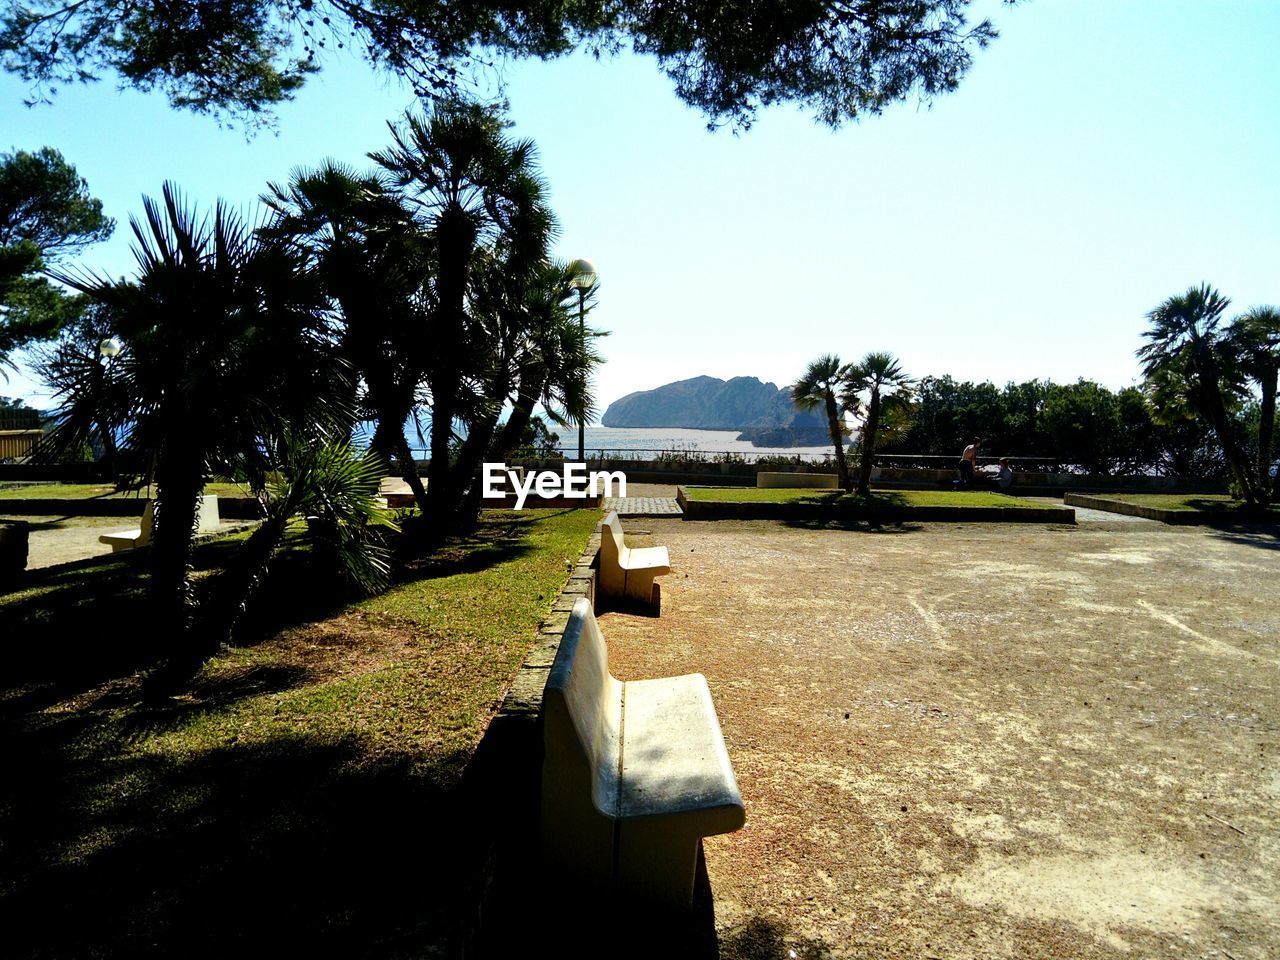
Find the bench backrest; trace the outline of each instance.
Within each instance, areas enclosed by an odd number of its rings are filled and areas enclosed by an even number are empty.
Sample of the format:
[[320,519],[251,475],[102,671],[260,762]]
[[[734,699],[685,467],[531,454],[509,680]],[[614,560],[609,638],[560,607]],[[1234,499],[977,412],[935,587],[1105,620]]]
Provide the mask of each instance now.
[[557,748],[566,747],[564,759],[580,767],[591,778],[593,798],[603,811],[611,812],[616,805],[616,789],[620,744],[621,684],[609,673],[607,648],[589,601],[583,597],[575,603],[544,691],[545,738],[558,738]]
[[154,514],[155,500],[147,500],[139,527],[139,537],[137,542],[137,546],[141,546],[149,544],[152,538],[154,522]]
[[621,560],[628,552],[624,541],[623,530],[616,511],[610,511],[606,518],[600,523],[601,541],[601,550],[616,560]]
[[218,530],[220,519],[218,499],[217,495],[203,495],[197,503],[198,517],[198,524],[197,528],[199,532],[209,532]]
[[551,859],[597,876],[610,876],[613,869],[614,825],[618,808],[621,746],[622,684],[609,674],[607,650],[588,600],[584,598],[576,602],[545,685],[542,709],[544,748],[542,787],[542,843]]

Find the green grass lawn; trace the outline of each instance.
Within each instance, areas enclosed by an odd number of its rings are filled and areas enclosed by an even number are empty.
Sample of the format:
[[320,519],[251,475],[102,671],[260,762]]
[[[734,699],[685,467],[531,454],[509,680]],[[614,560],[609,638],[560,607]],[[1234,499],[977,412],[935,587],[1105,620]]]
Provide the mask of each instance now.
[[[1154,494],[1132,493],[1091,494],[1106,499],[1116,500],[1164,510],[1185,511],[1230,512],[1246,509],[1243,501],[1233,499],[1226,495],[1200,494]],[[1273,504],[1269,506],[1270,511],[1280,514],[1280,504]]]
[[[62,483],[41,483],[37,484],[19,484],[0,486],[0,499],[83,499],[103,497],[137,497],[148,498],[151,494],[149,487],[138,491],[118,491],[110,484]],[[248,497],[252,495],[247,485],[228,482],[211,482],[205,486],[205,493],[222,497]]]
[[[0,685],[0,722],[6,735],[6,770],[0,786],[0,924],[6,931],[5,956],[180,956],[197,944],[204,955],[255,953],[346,955],[452,953],[468,872],[484,850],[474,842],[459,779],[492,714],[599,518],[594,511],[487,512],[477,532],[406,568],[400,582],[383,595],[352,602],[317,579],[301,546],[287,549],[264,591],[274,602],[249,611],[252,625],[238,645],[209,663],[184,694],[152,705],[139,699],[140,674],[166,651],[166,638],[147,635],[142,569],[124,559],[38,578],[21,592],[0,596],[0,635],[6,638],[6,671]],[[237,542],[229,537],[197,549],[197,577],[224,564]]]
[[873,490],[869,498],[843,494],[837,491],[825,491],[806,488],[701,487],[684,487],[691,500],[729,502],[796,502],[862,504],[880,507],[927,506],[1012,507],[1020,508],[1043,507],[1043,504],[993,492],[936,490],[923,491],[907,490],[897,491]]

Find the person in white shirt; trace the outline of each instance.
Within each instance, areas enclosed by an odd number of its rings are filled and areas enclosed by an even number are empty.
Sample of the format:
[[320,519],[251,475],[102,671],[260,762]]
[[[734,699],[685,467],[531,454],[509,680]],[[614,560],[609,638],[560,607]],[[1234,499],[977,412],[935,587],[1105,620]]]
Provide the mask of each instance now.
[[999,462],[999,466],[994,476],[993,481],[995,486],[1002,490],[1008,489],[1011,485],[1013,481],[1013,473],[1008,458],[1002,458]]
[[1013,474],[1009,460],[1002,457],[998,466],[990,466],[981,468],[978,474],[979,479],[993,489],[1006,490],[1013,484]]

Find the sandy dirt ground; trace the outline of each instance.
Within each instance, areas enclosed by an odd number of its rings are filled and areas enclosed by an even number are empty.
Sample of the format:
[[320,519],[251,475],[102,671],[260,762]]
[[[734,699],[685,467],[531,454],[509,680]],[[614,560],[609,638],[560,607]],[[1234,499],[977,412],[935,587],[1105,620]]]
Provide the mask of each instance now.
[[1272,958],[1280,955],[1280,628],[1280,541],[1275,532],[1233,533],[1150,524],[1060,526],[935,524],[894,532],[810,530],[769,523],[702,523],[636,518],[627,527],[671,548],[674,572],[664,579],[661,619],[609,612],[601,618],[615,674],[625,679],[690,672],[707,674],[748,811],[746,829],[705,843],[722,957]]

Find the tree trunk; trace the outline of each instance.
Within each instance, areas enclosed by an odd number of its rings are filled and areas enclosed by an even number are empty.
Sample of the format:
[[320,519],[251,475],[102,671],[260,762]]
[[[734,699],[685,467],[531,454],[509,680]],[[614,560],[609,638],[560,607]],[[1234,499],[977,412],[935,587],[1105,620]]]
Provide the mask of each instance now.
[[1207,348],[1201,347],[1197,351],[1197,377],[1202,409],[1208,410],[1211,422],[1223,448],[1225,458],[1249,508],[1260,506],[1253,470],[1238,442],[1223,399],[1217,365],[1209,355]]
[[1269,501],[1275,498],[1275,490],[1270,473],[1275,451],[1275,424],[1277,397],[1277,382],[1280,377],[1280,365],[1267,370],[1263,370],[1260,378],[1261,396],[1257,465],[1260,486],[1263,496]]
[[420,476],[404,433],[404,423],[408,415],[398,420],[399,426],[395,427],[397,412],[388,411],[380,414],[370,446],[373,451],[389,464],[393,459],[399,466],[399,474],[409,486],[420,510],[425,513],[427,506],[427,493]]
[[546,383],[545,373],[539,376],[522,374],[520,388],[513,403],[512,412],[500,432],[494,448],[495,455],[505,461],[510,457],[517,447],[532,418],[533,411]]
[[266,577],[271,561],[284,537],[289,519],[288,515],[269,512],[266,519],[253,532],[225,570],[213,580],[208,596],[212,602],[205,605],[206,619],[202,622],[199,654],[202,658],[212,656],[222,644],[229,643],[251,600]]
[[190,580],[193,542],[198,513],[196,504],[204,485],[204,464],[185,439],[179,439],[174,445],[163,451],[158,459],[155,477],[157,490],[151,546],[151,595],[154,606],[155,622],[159,630],[170,633],[175,647],[181,649],[188,641],[195,608],[195,601]]
[[857,492],[861,496],[869,496],[870,491],[869,486],[874,460],[876,439],[879,425],[881,400],[878,389],[873,389],[871,393],[867,417],[864,423],[862,432]]
[[825,404],[829,429],[834,449],[838,475],[838,482],[842,490],[846,493],[852,492],[852,483],[845,455],[843,440],[843,431],[834,395],[828,394]]
[[465,296],[468,285],[469,268],[476,232],[465,211],[456,205],[450,205],[438,216],[436,232],[439,261],[439,303],[436,315],[436,350],[427,374],[432,394],[431,451],[425,514],[427,523],[439,532],[446,531],[453,521],[462,489],[455,479],[450,456],[454,420],[458,412],[458,394],[461,386],[466,320]]
[[474,525],[482,505],[482,489],[480,483],[480,469],[494,436],[498,414],[496,413],[480,423],[473,424],[460,448],[454,469],[458,492],[454,513],[455,526],[469,528]]

